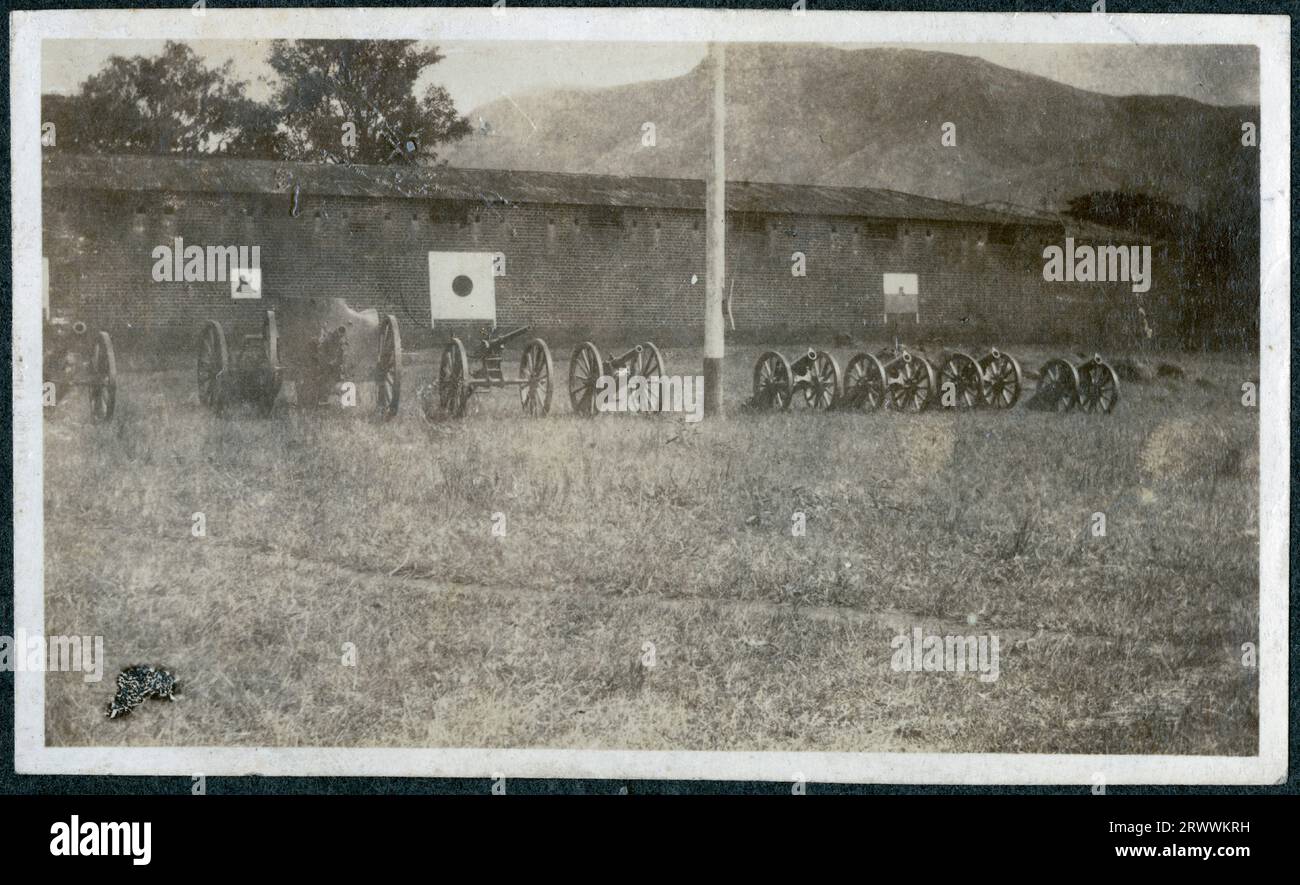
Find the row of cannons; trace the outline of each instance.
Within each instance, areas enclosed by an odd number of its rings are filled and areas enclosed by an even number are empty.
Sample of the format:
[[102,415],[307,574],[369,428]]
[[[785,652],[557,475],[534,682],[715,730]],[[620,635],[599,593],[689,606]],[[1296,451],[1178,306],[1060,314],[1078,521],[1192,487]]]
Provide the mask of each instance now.
[[[349,322],[314,322],[314,328],[287,333],[274,310],[265,312],[260,334],[244,334],[233,350],[220,323],[209,320],[202,328],[197,353],[197,382],[200,402],[218,414],[234,403],[252,404],[262,415],[270,415],[286,381],[294,381],[299,406],[317,406],[330,402],[349,381],[374,380],[375,404],[381,418],[397,416],[402,396],[402,349],[399,323],[394,315],[366,317],[363,311]],[[550,413],[556,381],[552,351],[541,337],[526,339],[520,351],[517,371],[511,372],[506,355],[507,346],[526,337],[530,327],[524,326],[506,332],[484,328],[472,352],[458,336],[444,344],[432,382],[417,390],[421,413],[428,420],[465,417],[486,392],[499,389],[515,390],[524,414],[539,417]],[[571,352],[567,393],[573,412],[585,416],[601,412],[601,378],[648,377],[667,375],[663,355],[653,343],[637,344],[621,353],[603,355],[594,343],[584,341]],[[293,354],[287,353],[286,342],[293,343]]]
[[[850,357],[843,372],[832,353],[810,349],[792,361],[772,350],[759,356],[753,372],[753,396],[748,405],[752,410],[789,411],[796,403],[815,411],[842,409],[872,412],[885,408],[901,412],[920,412],[934,406],[956,410],[1013,408],[1021,398],[1025,378],[1019,363],[1012,355],[994,348],[979,357],[955,350],[942,355],[936,368],[924,355],[897,344],[876,353],[859,352]],[[1026,405],[1037,410],[1110,414],[1119,402],[1119,378],[1114,370],[1098,355],[1077,364],[1061,358],[1048,359],[1038,374],[1037,385]]]
[[[775,350],[762,353],[753,369],[752,411],[786,411],[798,404],[813,411],[844,410],[920,412],[935,406],[953,410],[1010,409],[1020,402],[1026,377],[1013,355],[995,348],[977,357],[957,350],[944,353],[935,367],[924,355],[897,344],[876,353],[860,352],[851,355],[843,371],[832,353],[810,349],[791,361]],[[281,336],[275,311],[266,311],[261,335],[244,335],[237,357],[232,360],[221,325],[211,321],[204,327],[198,360],[200,401],[219,412],[233,399],[250,402],[269,415],[286,378],[295,376],[299,405],[317,405],[330,399],[341,385],[356,375],[353,347],[362,343],[372,352],[377,412],[385,418],[396,416],[402,396],[402,349],[397,319],[390,314],[375,319],[373,334],[354,336],[347,325],[320,325],[314,334],[297,337],[300,362],[294,369],[281,355]],[[524,326],[505,332],[484,328],[472,352],[458,336],[444,344],[432,382],[419,389],[420,411],[426,419],[463,418],[483,395],[492,390],[514,390],[525,415],[537,417],[549,415],[557,380],[551,350],[542,338],[525,338],[530,329]],[[1043,364],[1026,407],[1055,412],[1111,413],[1120,401],[1117,373],[1099,355],[1076,364],[1056,357]],[[669,375],[661,352],[652,342],[639,343],[617,354],[604,354],[590,341],[579,343],[570,356],[567,391],[572,412],[589,417],[602,411],[601,388],[612,379],[651,378]],[[516,372],[508,368],[506,348],[523,340]],[[658,405],[649,400],[646,411],[655,411]]]
[[[251,403],[263,414],[270,414],[286,380],[295,381],[299,405],[313,406],[329,402],[341,385],[364,375],[369,362],[377,412],[385,418],[398,414],[402,385],[402,346],[397,318],[367,310],[338,323],[320,323],[289,338],[293,358],[284,352],[284,335],[275,310],[265,312],[260,334],[243,335],[232,352],[222,325],[212,320],[203,325],[198,345],[197,378],[200,402],[218,414],[233,402]],[[754,367],[751,409],[781,411],[793,408],[918,412],[934,406],[952,409],[1010,409],[1021,400],[1025,378],[1018,360],[997,348],[977,357],[963,352],[946,352],[935,367],[925,356],[897,344],[878,353],[860,352],[851,355],[843,372],[832,353],[810,349],[791,362],[775,350],[762,353]],[[532,337],[523,344],[516,373],[507,374],[505,348],[529,333],[526,326],[502,333],[484,328],[472,353],[458,337],[443,346],[434,380],[420,390],[421,413],[428,419],[464,417],[479,396],[493,389],[515,389],[524,414],[542,417],[550,412],[556,378],[551,351],[543,339]],[[117,400],[117,370],[112,340],[106,331],[90,334],[84,323],[47,320],[44,376],[60,402],[76,387],[88,388],[93,421],[111,420]],[[1110,413],[1119,402],[1119,379],[1114,369],[1097,356],[1076,364],[1056,357],[1041,367],[1028,407],[1058,412]],[[572,412],[592,416],[600,411],[601,378],[667,376],[664,356],[651,341],[635,345],[620,353],[603,355],[593,342],[582,342],[571,353],[567,389]]]

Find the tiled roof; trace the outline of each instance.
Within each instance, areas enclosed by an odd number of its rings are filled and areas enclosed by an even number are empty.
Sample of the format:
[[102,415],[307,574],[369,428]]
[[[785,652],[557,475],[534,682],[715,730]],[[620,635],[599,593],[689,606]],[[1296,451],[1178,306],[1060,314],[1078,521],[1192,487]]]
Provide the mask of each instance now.
[[[415,166],[370,166],[171,156],[79,155],[54,152],[44,157],[44,185],[51,188],[144,191],[232,193],[290,193],[296,185],[304,194],[483,201],[493,204],[601,205],[622,207],[703,210],[705,187],[701,180]],[[991,224],[1044,225],[1043,219],[879,189],[732,181],[727,184],[728,211],[946,221]]]

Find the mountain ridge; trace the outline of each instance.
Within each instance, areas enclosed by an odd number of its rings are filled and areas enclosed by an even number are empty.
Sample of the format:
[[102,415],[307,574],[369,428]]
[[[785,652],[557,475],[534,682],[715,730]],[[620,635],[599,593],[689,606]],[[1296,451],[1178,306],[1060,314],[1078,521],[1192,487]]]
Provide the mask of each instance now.
[[[926,50],[753,44],[729,48],[727,76],[727,175],[737,180],[879,188],[969,204],[997,201],[1059,212],[1074,198],[1095,190],[1133,190],[1199,210],[1256,199],[1257,151],[1240,145],[1241,122],[1259,120],[1254,106],[1216,106],[1181,96],[1103,95],[968,56]],[[681,76],[606,87],[540,91],[493,101],[469,113],[476,133],[444,148],[441,154],[451,166],[702,179],[707,169],[709,71],[703,63]],[[941,145],[941,126],[948,121],[956,126],[956,146]]]

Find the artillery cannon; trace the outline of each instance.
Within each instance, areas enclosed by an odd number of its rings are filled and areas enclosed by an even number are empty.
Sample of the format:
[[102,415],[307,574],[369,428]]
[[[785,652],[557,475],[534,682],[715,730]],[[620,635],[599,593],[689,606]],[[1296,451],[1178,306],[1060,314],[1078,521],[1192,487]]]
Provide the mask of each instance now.
[[447,417],[460,418],[467,413],[471,398],[476,391],[513,386],[518,388],[522,408],[527,415],[538,417],[548,414],[551,402],[553,366],[550,350],[541,338],[533,338],[523,347],[518,377],[506,379],[502,366],[504,348],[507,344],[527,333],[531,327],[526,325],[499,334],[494,327],[482,327],[474,358],[479,365],[471,372],[466,348],[459,338],[453,336],[443,350],[436,380],[437,404],[430,397],[424,401],[424,416],[432,421],[439,412]]
[[960,409],[969,409],[984,405],[1000,408],[1010,408],[1018,401],[1021,392],[1022,378],[1019,364],[1011,355],[993,348],[990,352],[977,359],[962,351],[949,352],[941,364],[938,374],[940,401],[944,406]]
[[263,416],[271,414],[285,381],[293,381],[299,406],[318,406],[358,376],[354,353],[372,351],[375,355],[372,373],[378,414],[385,419],[396,416],[400,404],[402,351],[398,322],[393,315],[380,316],[376,310],[353,311],[342,299],[332,298],[284,299],[278,309],[264,311],[260,334],[243,334],[238,352],[232,360],[222,323],[210,320],[203,325],[198,346],[197,375],[200,402],[219,415],[233,402],[251,402]]
[[914,353],[896,342],[894,347],[882,350],[877,355],[886,376],[887,404],[895,410],[918,412],[925,410],[934,400],[937,389],[937,375],[931,363],[918,353]]
[[1061,358],[1050,359],[1042,368],[1031,404],[1036,407],[1062,413],[1078,408],[1082,412],[1110,414],[1119,402],[1119,379],[1114,369],[1104,362],[1099,353],[1090,358],[1076,366]]
[[[613,379],[615,385],[626,385],[634,378],[646,379],[657,378],[666,374],[665,364],[659,349],[651,341],[636,345],[620,355],[602,358],[600,351],[592,342],[586,341],[575,347],[570,359],[569,392],[571,406],[577,415],[592,416],[601,411],[598,396],[602,377]],[[652,413],[661,411],[660,386],[657,381],[642,385],[637,411]]]
[[830,353],[809,348],[792,363],[776,351],[763,352],[754,367],[752,403],[756,408],[790,410],[796,393],[801,393],[805,404],[810,410],[823,411],[831,409],[839,402],[841,376],[838,364]]
[[53,385],[54,403],[59,403],[71,387],[83,386],[89,388],[92,421],[100,424],[111,419],[115,410],[117,386],[115,354],[109,332],[99,330],[92,337],[85,322],[57,317],[45,320],[43,342],[43,382]]

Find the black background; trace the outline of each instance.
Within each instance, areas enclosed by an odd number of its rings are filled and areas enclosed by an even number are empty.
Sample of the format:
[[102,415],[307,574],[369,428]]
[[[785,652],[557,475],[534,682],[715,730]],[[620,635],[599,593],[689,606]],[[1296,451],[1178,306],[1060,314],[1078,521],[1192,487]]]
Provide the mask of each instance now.
[[[317,864],[333,874],[358,865],[378,870],[397,864],[414,872],[494,872],[520,860],[544,876],[571,870],[620,878],[683,875],[712,860],[735,876],[757,861],[770,876],[782,865],[811,875],[846,873],[922,879],[957,863],[972,877],[1037,876],[1046,871],[1015,866],[1015,860],[1092,861],[1114,857],[1115,844],[1251,845],[1253,859],[1279,860],[1290,832],[1287,799],[1300,791],[1293,765],[1284,784],[1243,788],[1109,786],[1105,796],[1093,796],[1089,786],[999,787],[807,784],[805,797],[738,802],[720,796],[790,797],[789,783],[510,779],[506,797],[492,796],[489,779],[207,777],[206,796],[192,796],[189,777],[25,776],[13,772],[13,673],[0,673],[0,795],[6,795],[0,841],[16,858],[124,871],[162,869],[202,871],[204,857],[261,870],[278,859],[300,871]],[[126,858],[50,858],[50,825],[76,814],[84,821],[152,820],[153,863],[134,868]],[[1089,13],[1092,2],[844,2],[808,0],[808,10],[844,10]],[[1296,2],[1163,2],[1107,0],[1107,13],[1227,13],[1291,15]],[[1250,834],[1136,837],[1109,833],[1109,821],[1249,820]],[[789,9],[794,0],[778,2],[687,3],[622,3],[609,6]],[[1293,750],[1299,732],[1295,705],[1297,615],[1293,585],[1291,598],[1290,739]],[[213,1],[208,9],[247,7],[355,7],[360,2],[254,3]],[[10,215],[0,217],[5,260],[0,265],[2,292],[11,293]],[[564,810],[538,806],[531,796],[604,795],[607,801],[567,802]],[[7,10],[109,8],[117,4],[18,2]],[[6,582],[12,589],[12,505],[3,524]],[[10,357],[11,301],[0,297],[0,336]],[[0,99],[0,137],[9,160],[9,88]],[[1292,20],[1292,141],[1296,143],[1296,27]],[[13,634],[13,598],[0,597],[0,633]],[[10,379],[6,375],[0,403],[7,431],[12,432]],[[12,489],[12,446],[6,444],[0,457],[6,488]],[[1228,872],[1242,860],[1213,858],[1199,869]],[[1125,859],[1145,871],[1181,869],[1156,860]],[[480,797],[449,808],[431,794]],[[510,7],[574,7],[592,4],[507,2]],[[131,7],[182,9],[192,4],[142,1]],[[683,805],[666,797],[684,795],[719,797]],[[2,68],[8,74],[7,39],[0,46]]]

